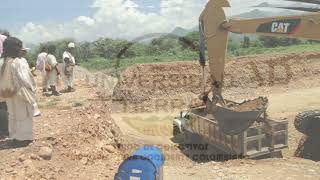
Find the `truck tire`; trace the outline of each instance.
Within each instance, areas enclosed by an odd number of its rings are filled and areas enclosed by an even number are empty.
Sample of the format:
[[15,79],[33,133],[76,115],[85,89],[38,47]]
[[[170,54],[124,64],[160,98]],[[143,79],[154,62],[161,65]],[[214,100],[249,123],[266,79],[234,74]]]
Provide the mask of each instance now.
[[294,123],[296,129],[300,132],[306,135],[311,136],[320,133],[320,132],[314,132],[318,130],[319,130],[320,118],[320,110],[309,110],[311,111],[307,111],[299,113],[295,118]]

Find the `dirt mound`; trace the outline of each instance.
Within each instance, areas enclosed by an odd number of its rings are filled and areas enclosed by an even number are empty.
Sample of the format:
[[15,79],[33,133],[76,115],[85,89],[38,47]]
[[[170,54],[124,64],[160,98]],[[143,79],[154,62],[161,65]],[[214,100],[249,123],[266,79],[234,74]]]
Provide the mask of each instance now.
[[156,64],[143,64],[130,67],[124,71],[121,77],[121,81],[115,87],[113,99],[122,101],[139,102],[156,97],[167,96],[189,92],[197,93],[200,89],[200,84],[199,80],[201,72],[200,67],[196,63],[192,62],[174,62],[176,63]]
[[[157,100],[168,99],[176,100],[186,96],[190,97],[201,92],[201,80],[202,78],[201,69],[197,62],[173,62],[175,63],[153,64],[148,64],[138,65],[130,67],[123,72],[121,79],[115,87],[112,100],[124,102],[128,104],[139,104],[147,102],[158,103]],[[225,89],[240,88],[253,88],[278,85],[287,84],[291,81],[320,74],[320,53],[304,53],[300,54],[274,55],[271,57],[266,55],[262,56],[253,56],[237,58],[229,61],[226,66],[224,87]],[[208,67],[206,69],[207,87],[210,83]],[[147,107],[151,104],[147,103]]]
[[253,100],[245,101],[239,104],[233,104],[235,103],[229,104],[228,103],[228,108],[234,111],[239,112],[243,112],[255,110],[260,109],[265,109],[267,107],[268,99],[266,98],[260,97],[258,98]]
[[[24,148],[16,149],[9,148],[0,150],[1,159],[0,164],[0,176],[5,179],[77,179],[84,177],[91,179],[98,177],[105,179],[112,179],[113,174],[117,171],[117,167],[121,163],[123,155],[119,148],[122,141],[122,136],[119,129],[115,124],[110,115],[110,104],[99,101],[84,107],[75,108],[65,111],[50,109],[49,112],[52,112],[50,120],[52,124],[46,124],[46,119],[41,119],[41,127],[50,126],[50,131],[43,131],[43,129],[39,129],[37,124],[35,127],[37,133],[45,134],[47,136],[37,139],[30,145]],[[5,148],[0,140],[0,148]],[[41,113],[48,114],[44,109]],[[51,121],[59,122],[57,124]]]
[[85,108],[85,109],[74,112],[82,119],[82,121],[75,130],[76,133],[69,134],[61,138],[61,142],[62,141],[68,142],[68,144],[64,144],[63,148],[67,147],[73,150],[65,153],[66,156],[74,160],[80,160],[84,158],[89,162],[93,162],[97,160],[109,159],[113,153],[117,153],[120,146],[122,140],[120,130],[115,124],[110,115],[110,105],[101,103],[99,104],[95,104]]
[[320,65],[320,53],[304,53],[300,54],[274,55],[271,57],[266,55],[262,56],[241,57],[228,62],[226,66],[225,77],[225,81],[224,88],[237,88],[239,87],[244,88],[250,87],[254,88],[264,86],[272,86],[278,84],[288,84],[290,81],[316,75],[319,75],[320,69],[318,68]]

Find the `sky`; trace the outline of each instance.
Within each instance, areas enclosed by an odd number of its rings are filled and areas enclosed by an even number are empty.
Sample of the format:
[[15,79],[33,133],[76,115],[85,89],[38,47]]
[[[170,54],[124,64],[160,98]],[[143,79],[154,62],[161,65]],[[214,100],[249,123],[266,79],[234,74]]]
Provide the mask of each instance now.
[[[18,37],[28,43],[37,43],[70,37],[80,41],[92,41],[102,37],[133,39],[137,37],[152,33],[166,33],[170,32],[177,26],[189,29],[197,26],[199,16],[208,0],[1,0],[0,11],[0,17],[6,17],[0,20],[0,29],[8,29],[13,35]],[[250,7],[266,1],[267,0],[230,0],[233,8],[228,8],[227,13],[230,15],[240,14],[251,10]],[[266,2],[279,4],[280,0],[269,0]]]

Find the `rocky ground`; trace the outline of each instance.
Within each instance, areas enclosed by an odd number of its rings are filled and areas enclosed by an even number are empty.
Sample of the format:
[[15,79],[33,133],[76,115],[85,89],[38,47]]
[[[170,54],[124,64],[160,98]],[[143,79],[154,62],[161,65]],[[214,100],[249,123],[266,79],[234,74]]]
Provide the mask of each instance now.
[[[296,114],[304,110],[320,108],[319,55],[315,53],[307,53],[300,55],[275,56],[271,60],[266,57],[248,57],[232,60],[227,64],[226,77],[226,88],[223,93],[225,98],[240,102],[245,99],[251,99],[261,96],[266,96],[269,100],[268,115],[275,120],[286,119],[289,123],[289,148],[283,151],[283,159],[271,159],[253,160],[243,159],[227,161],[200,161],[196,162],[187,157],[185,152],[172,138],[172,119],[177,116],[180,110],[185,108],[201,89],[199,87],[200,70],[194,62],[183,62],[153,65],[140,65],[130,68],[124,72],[122,78],[113,91],[116,80],[111,78],[106,80],[105,75],[92,75],[86,70],[79,68],[77,74],[76,92],[65,94],[59,97],[45,97],[38,91],[39,103],[42,115],[34,119],[34,129],[35,141],[26,147],[18,148],[11,147],[0,139],[0,179],[112,179],[124,157],[143,144],[153,144],[161,147],[166,156],[164,175],[164,180],[251,179],[320,179],[320,163],[293,157],[302,134],[295,130],[293,120]],[[278,67],[276,61],[282,62]]]
[[0,149],[0,179],[112,179],[114,174],[117,170],[118,165],[122,160],[122,154],[119,149],[122,139],[120,131],[110,116],[110,103],[101,101],[94,88],[87,86],[84,81],[77,80],[77,91],[73,93],[65,94],[59,97],[44,97],[39,91],[39,104],[42,115],[34,119],[34,131],[35,141],[28,146],[21,148],[13,148],[9,146],[5,146],[4,140],[1,141]]

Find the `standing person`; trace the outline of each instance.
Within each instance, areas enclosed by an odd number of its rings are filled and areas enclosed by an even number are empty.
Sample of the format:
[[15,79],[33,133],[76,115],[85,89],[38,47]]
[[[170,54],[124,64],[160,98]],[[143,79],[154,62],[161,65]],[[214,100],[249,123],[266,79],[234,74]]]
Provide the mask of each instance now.
[[42,83],[43,93],[49,92],[48,91],[50,85],[48,83],[47,74],[45,68],[45,64],[48,53],[47,52],[47,47],[43,46],[41,49],[41,51],[37,58],[36,67],[36,69],[40,71],[42,76]]
[[[7,108],[5,100],[0,97],[0,139],[2,135],[7,135],[8,133],[8,123],[7,112]],[[3,51],[3,44],[6,39],[9,35],[9,33],[3,33],[1,34],[0,35],[0,58],[1,58]]]
[[3,44],[7,37],[7,36],[0,34],[0,56],[1,58],[1,54],[3,53]]
[[[21,61],[25,61],[23,63],[24,67],[22,68],[29,69],[32,75],[32,77],[30,78],[34,79],[32,78],[36,75],[34,75],[32,70],[30,70],[30,67],[26,59],[25,59],[29,50],[31,49],[28,48],[22,48],[21,53],[20,51],[20,55]],[[33,106],[34,110],[33,108],[34,112],[34,117],[37,117],[41,115],[41,113],[36,102],[37,101],[34,101]],[[32,97],[35,99],[36,99],[36,97]]]
[[5,98],[9,114],[9,138],[22,142],[30,143],[33,139],[33,121],[34,109],[33,104],[36,103],[35,96],[36,84],[31,73],[27,63],[25,59],[21,58],[22,41],[16,38],[12,37],[8,37],[5,41],[3,45],[3,52],[2,57],[0,61],[0,69],[1,67],[0,76],[0,92],[1,96]]
[[52,95],[56,96],[60,96],[62,94],[58,92],[57,87],[58,76],[60,75],[60,72],[58,68],[58,64],[56,58],[53,54],[55,54],[56,48],[54,45],[50,45],[48,48],[48,53],[46,57],[45,64],[45,69],[47,76],[48,83],[50,86],[52,93]]
[[64,72],[64,80],[66,92],[74,92],[75,90],[73,86],[73,80],[75,61],[74,53],[75,49],[75,44],[72,42],[70,42],[66,50],[63,54]]

